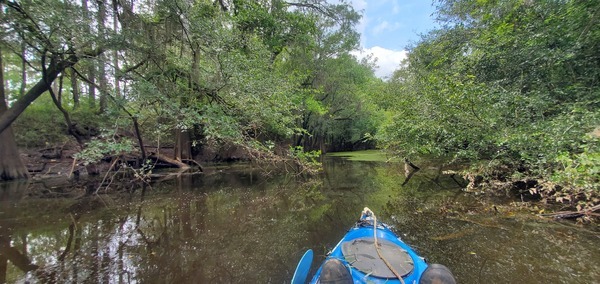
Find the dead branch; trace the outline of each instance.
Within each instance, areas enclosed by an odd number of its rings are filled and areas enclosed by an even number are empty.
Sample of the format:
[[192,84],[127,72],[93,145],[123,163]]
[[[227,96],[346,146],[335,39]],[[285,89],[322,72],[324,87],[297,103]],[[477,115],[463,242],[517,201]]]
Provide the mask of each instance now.
[[162,154],[158,153],[150,153],[152,154],[148,157],[153,158],[159,160],[166,163],[174,165],[180,168],[185,169],[190,168],[190,166],[180,161],[173,159],[170,158]]
[[540,214],[540,216],[547,217],[551,217],[557,219],[575,219],[584,216],[589,216],[600,217],[600,213],[595,213],[596,211],[600,211],[600,204],[589,208],[584,209],[577,211],[562,211],[544,214]]

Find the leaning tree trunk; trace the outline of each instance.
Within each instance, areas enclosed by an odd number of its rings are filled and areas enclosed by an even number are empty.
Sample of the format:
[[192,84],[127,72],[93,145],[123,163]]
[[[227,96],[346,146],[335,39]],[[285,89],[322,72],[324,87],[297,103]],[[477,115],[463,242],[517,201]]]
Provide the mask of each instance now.
[[[24,178],[28,178],[28,172],[21,159],[11,127],[9,126],[4,131],[0,131],[0,180],[8,180]],[[5,94],[5,90],[3,72],[2,52],[0,49],[0,117],[7,109],[7,99]]]
[[[53,82],[64,69],[69,68],[78,62],[79,58],[74,53],[67,58],[60,58],[55,55],[51,56],[48,68],[44,68],[42,77],[24,96],[13,102],[9,109],[6,103],[6,98],[4,92],[4,79],[0,78],[1,85],[0,86],[0,148],[1,150],[0,157],[2,157],[0,164],[0,179],[12,179],[27,176],[27,172],[21,161],[17,151],[16,145],[10,126],[23,111],[34,101],[45,92],[49,89],[49,85]],[[97,56],[103,52],[102,48],[88,53],[83,53],[83,56],[92,58]],[[43,58],[41,62],[46,62],[47,58]]]

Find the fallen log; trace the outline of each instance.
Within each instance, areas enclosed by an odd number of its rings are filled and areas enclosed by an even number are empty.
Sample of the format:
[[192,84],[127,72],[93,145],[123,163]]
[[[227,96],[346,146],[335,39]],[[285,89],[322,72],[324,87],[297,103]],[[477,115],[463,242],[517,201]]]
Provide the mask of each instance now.
[[191,167],[187,164],[182,162],[168,157],[159,153],[151,153],[149,157],[155,159],[156,159],[162,162],[173,165],[179,168],[186,169],[187,169]]
[[199,168],[200,172],[204,172],[203,168],[200,163],[199,163],[196,161],[192,159],[183,159],[182,161],[191,163],[195,164]]

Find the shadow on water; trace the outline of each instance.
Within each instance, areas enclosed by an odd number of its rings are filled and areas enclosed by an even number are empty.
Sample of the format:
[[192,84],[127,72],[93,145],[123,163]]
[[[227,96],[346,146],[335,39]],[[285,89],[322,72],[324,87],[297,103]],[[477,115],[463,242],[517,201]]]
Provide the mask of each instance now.
[[[488,210],[485,201],[463,192],[458,183],[449,176],[441,175],[441,166],[423,164],[419,172],[407,172],[403,164],[326,158],[322,176],[310,179],[282,176],[267,178],[250,168],[224,169],[197,175],[182,175],[149,185],[124,186],[132,190],[113,194],[83,195],[71,184],[61,186],[24,183],[0,183],[0,282],[147,283],[289,283],[296,263],[306,249],[312,248],[319,262],[355,221],[363,207],[368,206],[384,221],[393,226],[404,240],[432,262],[443,263],[452,269],[459,283],[504,282],[537,283],[590,283],[600,278],[598,234],[569,224],[517,218],[497,210]],[[57,192],[72,198],[58,198]]]

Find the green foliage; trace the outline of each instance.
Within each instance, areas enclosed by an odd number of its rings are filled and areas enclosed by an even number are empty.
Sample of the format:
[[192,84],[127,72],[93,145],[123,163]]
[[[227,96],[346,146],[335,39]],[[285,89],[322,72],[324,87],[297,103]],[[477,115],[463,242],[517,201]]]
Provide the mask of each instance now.
[[86,165],[96,163],[107,156],[117,156],[128,153],[133,152],[133,142],[126,138],[117,138],[115,130],[110,130],[104,129],[101,135],[87,143],[84,149],[75,155],[76,159],[83,162]]
[[589,137],[578,153],[574,154],[566,152],[559,153],[555,161],[559,163],[559,168],[552,176],[552,180],[556,183],[569,189],[567,194],[562,192],[554,193],[553,197],[558,201],[576,201],[579,210],[585,207],[592,207],[600,202],[600,139]]
[[[68,140],[73,138],[68,132],[65,120],[62,114],[56,107],[48,94],[46,94],[29,106],[26,110],[13,124],[18,145],[25,148],[36,148],[52,146],[59,144],[63,144]],[[104,126],[102,117],[97,114],[97,108],[90,108],[86,105],[73,110],[69,105],[73,103],[67,98],[63,98],[62,102],[66,107],[70,114],[72,122],[75,124],[79,135],[85,138],[97,135],[100,128]]]
[[[597,180],[594,170],[597,151],[589,147],[585,135],[600,124],[600,91],[596,83],[600,78],[600,68],[594,63],[599,57],[599,46],[591,43],[600,40],[600,22],[594,20],[600,4],[581,1],[490,1],[459,0],[455,1],[438,1],[438,17],[445,25],[423,37],[422,41],[412,48],[403,67],[395,73],[382,99],[378,100],[379,106],[386,109],[386,118],[376,136],[381,145],[406,155],[430,154],[475,162],[475,167],[494,167],[514,170],[507,175],[517,179],[525,175],[549,180],[552,176],[567,191],[576,192],[574,188],[583,189]],[[574,183],[574,172],[582,183]],[[590,196],[578,197],[590,200]]]
[[[305,0],[292,2],[235,0],[227,2],[174,0],[136,1],[133,10],[126,2],[87,1],[78,2],[52,1],[24,1],[5,3],[6,16],[0,22],[8,30],[0,34],[2,44],[12,53],[7,57],[10,103],[20,96],[21,70],[28,74],[27,84],[41,80],[43,69],[56,63],[62,83],[61,104],[88,144],[77,157],[90,164],[103,157],[131,151],[132,143],[106,134],[93,138],[101,128],[119,129],[118,135],[132,138],[138,133],[133,126],[136,122],[147,145],[174,145],[179,149],[191,144],[201,151],[204,145],[238,145],[254,157],[272,157],[278,147],[287,148],[299,136],[306,137],[305,149],[346,148],[369,143],[370,134],[375,132],[381,116],[370,95],[384,84],[373,76],[372,63],[359,61],[348,53],[358,48],[359,36],[355,28],[361,16],[347,2],[329,3],[325,1]],[[56,111],[50,100],[43,97],[31,107],[33,117],[23,116],[17,132],[26,147],[55,142],[68,135],[63,116]],[[315,162],[308,153],[293,150],[291,157],[307,164]],[[269,140],[277,147],[264,147]],[[27,59],[25,67],[21,66],[20,58]],[[38,124],[44,131],[35,131]],[[81,100],[75,105],[76,94]],[[60,87],[56,79],[52,86]]]
[[304,170],[300,172],[316,173],[322,170],[322,165],[320,161],[321,154],[322,154],[320,150],[312,151],[305,151],[302,146],[296,146],[294,147],[290,147],[289,154],[303,169]]
[[306,111],[310,113],[314,113],[317,115],[324,115],[326,114],[328,110],[323,105],[320,101],[315,99],[314,96],[307,96],[305,100]]
[[378,107],[374,103],[376,94],[383,84],[382,80],[376,79],[368,62],[359,62],[353,57],[349,55],[341,55],[337,57],[323,60],[323,67],[314,71],[319,78],[315,80],[313,88],[303,92],[304,113],[302,117],[302,124],[311,135],[307,135],[301,145],[308,149],[315,149],[319,148],[328,151],[334,151],[358,149],[368,143],[367,134],[375,133],[380,122],[383,118]]
[[45,147],[52,145],[64,143],[68,138],[66,135],[66,128],[64,123],[64,119],[61,114],[52,103],[50,97],[44,97],[31,105],[13,124],[15,134],[17,143],[20,147],[30,148]]

